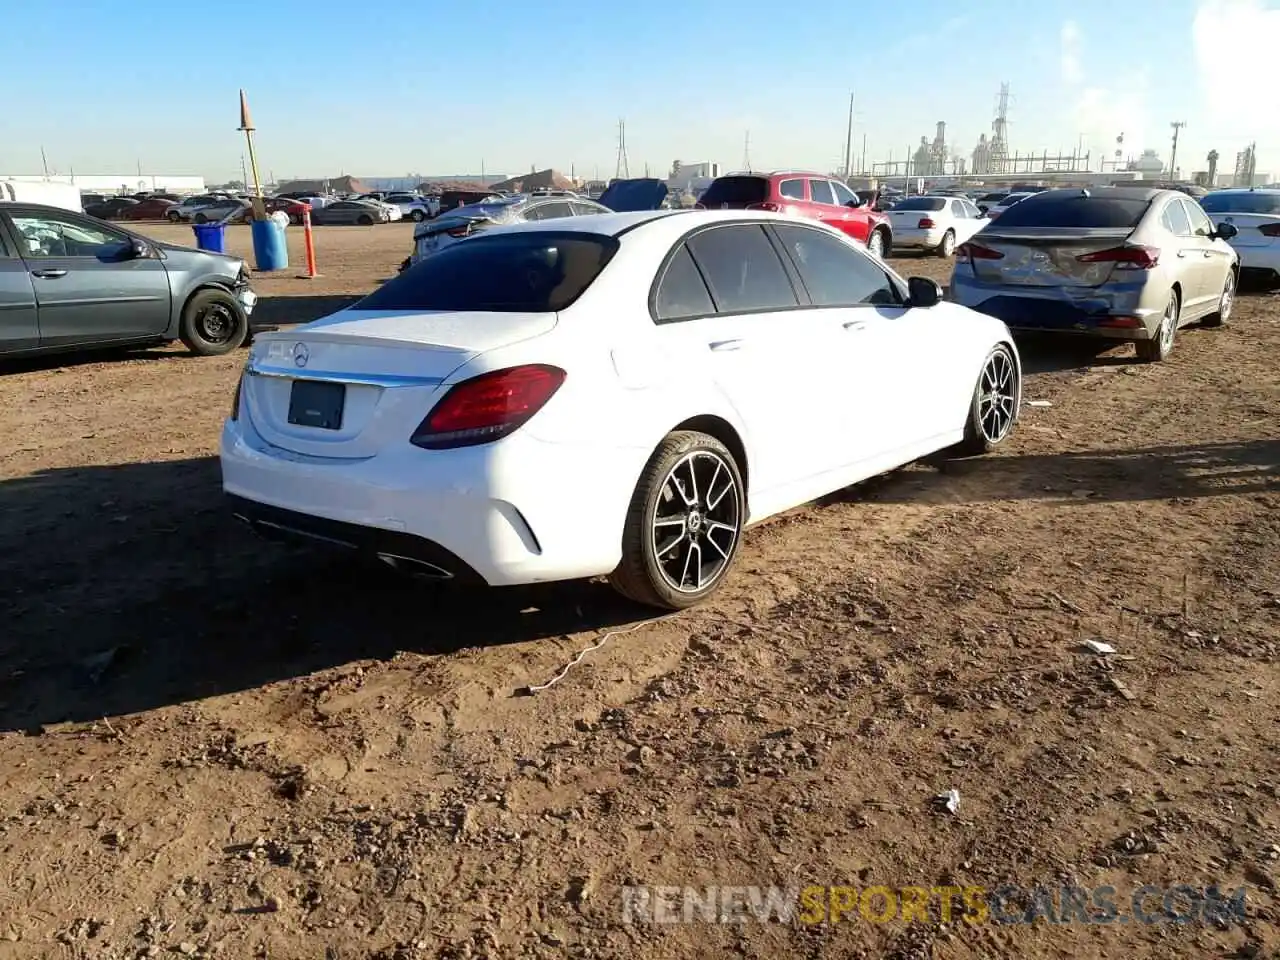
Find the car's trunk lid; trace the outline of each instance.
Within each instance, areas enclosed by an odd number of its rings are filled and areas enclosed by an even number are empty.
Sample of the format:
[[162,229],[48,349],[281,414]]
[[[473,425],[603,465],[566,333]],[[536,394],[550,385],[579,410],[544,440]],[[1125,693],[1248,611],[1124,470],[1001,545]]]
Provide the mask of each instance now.
[[388,444],[408,438],[439,397],[444,381],[462,366],[486,351],[550,332],[556,326],[556,313],[361,311],[353,308],[291,332],[262,336],[255,345],[243,388],[249,417],[260,435],[275,447],[310,457],[363,458],[374,456]]
[[1270,230],[1280,232],[1280,215],[1270,214],[1225,213],[1210,215],[1215,227],[1227,222],[1233,223],[1239,233],[1228,242],[1235,247],[1260,247],[1280,243],[1280,235],[1269,236],[1262,233],[1260,228],[1265,226]]
[[[974,250],[961,254],[970,264],[977,279],[985,282],[1029,286],[1071,286],[1094,287],[1103,285],[1110,279],[1116,266],[1115,262],[1091,262],[1080,258],[1123,245],[1132,232],[1130,228],[1046,228],[1032,227],[1000,230],[998,221],[973,237],[969,244]],[[983,248],[999,256],[981,256]]]

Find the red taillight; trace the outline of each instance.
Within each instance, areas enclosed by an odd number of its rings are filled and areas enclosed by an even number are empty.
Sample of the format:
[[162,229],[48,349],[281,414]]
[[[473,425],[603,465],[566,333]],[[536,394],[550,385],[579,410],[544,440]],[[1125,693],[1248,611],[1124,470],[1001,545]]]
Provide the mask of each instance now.
[[918,229],[931,229],[936,226],[935,221],[930,218],[926,217],[919,220],[917,226]]
[[770,212],[782,212],[783,208],[780,204],[771,201],[767,201],[748,205],[746,209],[753,210],[760,210]]
[[992,260],[1003,259],[1005,254],[973,242],[962,243],[955,252],[959,256],[975,259]]
[[1131,329],[1143,326],[1143,322],[1138,317],[1128,316],[1113,316],[1103,318],[1097,321],[1097,326],[1104,328],[1114,328]]
[[537,413],[550,399],[564,382],[566,374],[561,368],[545,365],[525,365],[483,374],[454,385],[421,423],[411,438],[411,443],[426,449],[443,449],[491,442],[512,433]]
[[1270,223],[1262,225],[1257,228],[1261,234],[1270,238],[1275,238],[1280,237],[1280,223]]
[[1151,247],[1135,245],[1117,247],[1078,256],[1077,261],[1087,263],[1113,263],[1117,269],[1142,270],[1151,269],[1158,265],[1160,250]]

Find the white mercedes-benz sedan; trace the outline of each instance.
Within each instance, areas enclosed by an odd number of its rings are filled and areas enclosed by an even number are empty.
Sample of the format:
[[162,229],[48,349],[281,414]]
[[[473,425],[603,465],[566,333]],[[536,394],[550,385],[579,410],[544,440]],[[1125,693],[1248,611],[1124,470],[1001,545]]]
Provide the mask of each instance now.
[[262,534],[351,548],[408,573],[501,586],[606,575],[620,592],[642,603],[674,610],[692,605],[717,590],[732,566],[747,525],[937,451],[983,453],[1006,439],[1019,413],[1022,376],[1018,354],[1005,323],[946,301],[932,279],[903,280],[842,235],[816,222],[757,212],[653,211],[533,222],[493,229],[426,259],[346,310],[295,329],[261,336],[254,344],[220,440],[223,480],[234,514]]

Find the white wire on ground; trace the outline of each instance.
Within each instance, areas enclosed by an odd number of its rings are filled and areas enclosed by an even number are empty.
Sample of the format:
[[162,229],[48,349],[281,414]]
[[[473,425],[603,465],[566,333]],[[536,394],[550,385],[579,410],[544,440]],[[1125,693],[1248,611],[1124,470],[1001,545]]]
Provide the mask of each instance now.
[[574,666],[581,662],[587,655],[601,648],[613,637],[632,633],[643,627],[653,625],[676,617],[689,611],[680,610],[652,619],[639,622],[628,627],[607,632],[596,642],[578,652],[554,677],[542,684],[526,686],[517,690],[517,695],[532,695],[550,688],[564,678]]

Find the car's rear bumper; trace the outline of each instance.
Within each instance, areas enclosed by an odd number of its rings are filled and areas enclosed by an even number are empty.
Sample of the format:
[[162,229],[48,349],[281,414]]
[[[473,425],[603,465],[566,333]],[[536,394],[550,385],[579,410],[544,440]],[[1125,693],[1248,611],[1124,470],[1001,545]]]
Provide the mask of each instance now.
[[622,526],[633,489],[647,453],[643,450],[606,452],[597,445],[549,443],[519,433],[492,444],[445,451],[424,451],[404,441],[366,458],[341,459],[304,456],[269,445],[253,427],[250,412],[243,408],[239,419],[224,423],[220,451],[224,492],[235,498],[235,511],[262,532],[322,542],[327,538],[350,550],[375,555],[383,553],[443,568],[455,579],[479,581],[494,586],[583,578],[610,573],[620,559]]
[[1280,241],[1268,244],[1249,246],[1233,246],[1240,259],[1240,267],[1242,272],[1257,276],[1280,275]]
[[1051,332],[1129,341],[1153,339],[1163,314],[1163,309],[1143,305],[1142,288],[1136,285],[1123,287],[1115,291],[1086,288],[1023,287],[986,284],[965,276],[966,269],[958,266],[952,279],[950,295],[955,302],[1001,320],[1014,332]]
[[905,228],[899,227],[893,233],[893,245],[898,248],[935,249],[942,243],[946,230],[942,228],[927,230],[915,228]]

